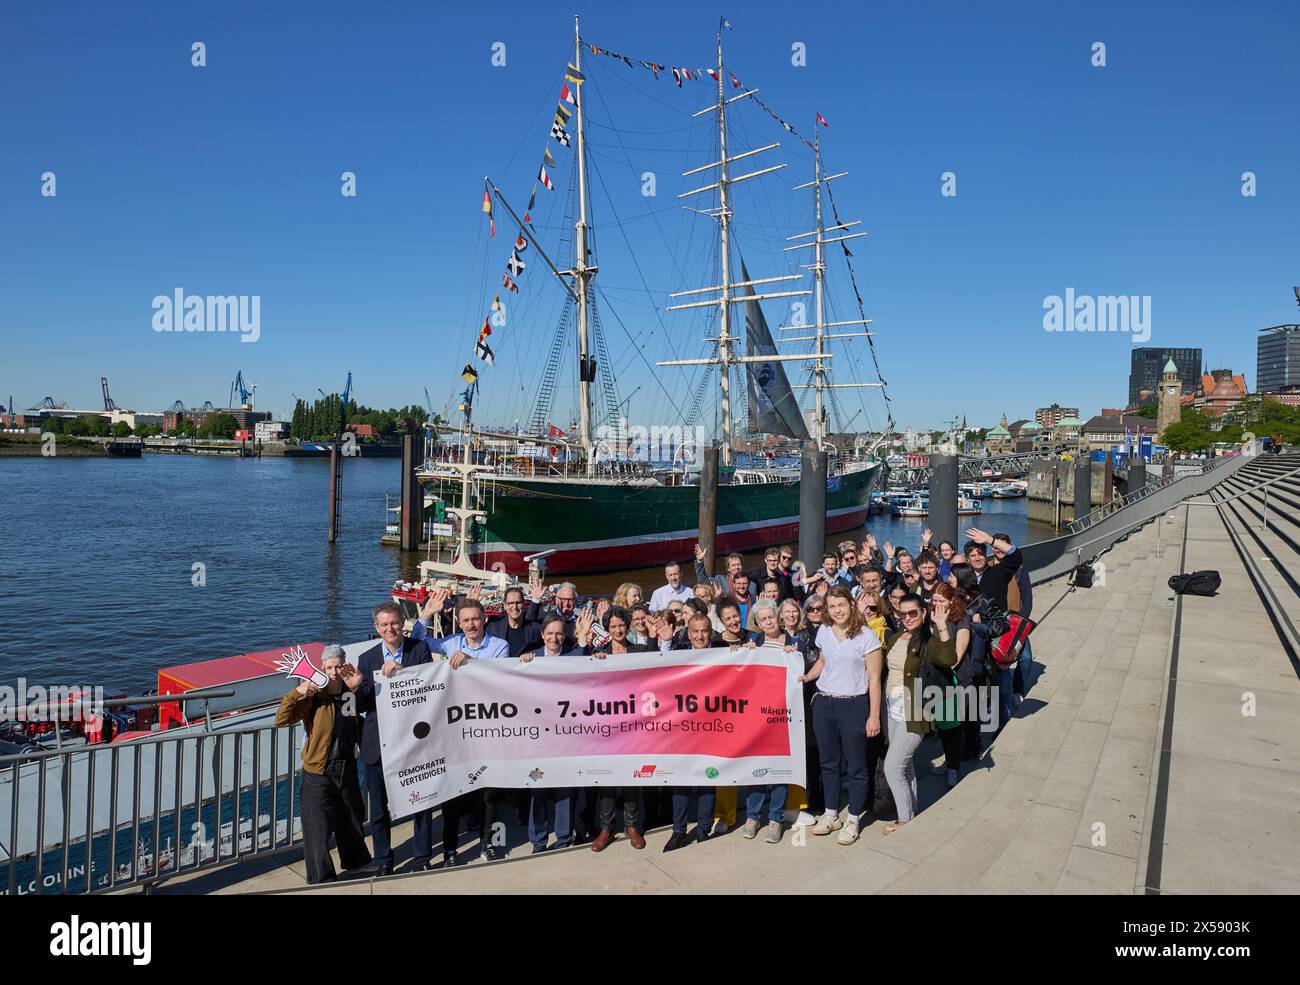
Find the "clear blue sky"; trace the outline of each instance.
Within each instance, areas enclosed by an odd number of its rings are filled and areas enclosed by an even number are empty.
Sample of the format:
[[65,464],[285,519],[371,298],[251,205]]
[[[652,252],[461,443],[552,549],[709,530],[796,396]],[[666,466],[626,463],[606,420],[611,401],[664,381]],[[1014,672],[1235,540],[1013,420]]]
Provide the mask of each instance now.
[[[1152,345],[1203,346],[1208,364],[1235,368],[1254,386],[1256,330],[1298,318],[1290,287],[1300,281],[1300,135],[1295,117],[1300,10],[1294,3],[763,3],[711,7],[696,3],[582,4],[278,3],[6,4],[0,15],[0,326],[5,338],[0,397],[25,407],[46,395],[96,407],[99,376],[108,375],[117,403],[141,410],[225,400],[236,369],[259,384],[258,407],[279,411],[354,372],[356,397],[378,407],[422,401],[426,384],[439,410],[454,393],[514,234],[499,210],[497,239],[484,241],[481,177],[490,173],[517,204],[525,200],[547,136],[578,10],[587,39],[633,57],[692,67],[711,64],[719,14],[728,16],[727,64],[775,110],[810,135],[813,112],[824,113],[827,163],[851,175],[835,185],[839,207],[871,233],[853,245],[898,423],[929,428],[957,412],[982,425],[1057,401],[1091,414],[1125,399],[1130,337],[1045,333],[1042,299],[1056,293],[1151,295]],[[598,58],[587,85],[604,321],[620,386],[635,422],[669,423],[691,396],[691,372],[646,367],[655,359],[699,354],[703,316],[663,314],[667,292],[711,284],[708,220],[682,213],[674,197],[690,184],[677,173],[712,160],[708,124],[690,120],[709,93]],[[732,152],[779,140],[782,148],[748,163],[790,167],[737,193],[737,237],[753,277],[785,273],[784,236],[807,226],[809,154],[753,105],[736,110]],[[531,249],[519,309],[493,337],[498,365],[481,369],[486,417],[523,417],[552,332],[560,296]],[[151,300],[181,287],[194,294],[259,294],[262,339],[152,332]],[[538,202],[543,242],[556,246],[573,151],[558,149],[557,191]],[[357,173],[358,197],[339,195],[341,172]],[[856,317],[838,279],[835,318]],[[191,42],[207,44],[207,68],[190,66]],[[40,196],[42,172],[57,173],[57,198]],[[658,175],[657,197],[639,195],[642,172]],[[957,197],[939,195],[944,171],[957,174]],[[1241,172],[1257,174],[1258,196],[1241,195]],[[564,383],[554,419],[564,420],[574,398]],[[1092,42],[1106,43],[1106,68],[1090,65]],[[791,65],[793,43],[806,44],[807,66]],[[506,44],[506,67],[490,64],[495,41]]]

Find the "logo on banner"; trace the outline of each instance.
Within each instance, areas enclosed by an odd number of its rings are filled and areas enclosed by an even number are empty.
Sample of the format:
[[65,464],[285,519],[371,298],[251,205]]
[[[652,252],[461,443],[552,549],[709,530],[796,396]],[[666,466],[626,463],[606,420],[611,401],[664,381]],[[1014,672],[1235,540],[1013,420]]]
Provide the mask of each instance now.
[[715,779],[721,774],[717,767],[709,766],[704,771],[706,777],[710,779]]
[[535,782],[540,781],[545,775],[542,769],[535,767],[527,774],[529,779]]
[[762,777],[767,775],[769,771],[767,768],[759,768],[761,769],[756,769],[752,772],[752,776],[756,778]]
[[477,770],[469,774],[467,778],[469,783],[473,784],[478,780],[487,769],[486,765],[483,765]]
[[643,765],[640,769],[634,771],[633,776],[635,778],[648,778],[653,777],[656,769],[657,768],[655,764]]

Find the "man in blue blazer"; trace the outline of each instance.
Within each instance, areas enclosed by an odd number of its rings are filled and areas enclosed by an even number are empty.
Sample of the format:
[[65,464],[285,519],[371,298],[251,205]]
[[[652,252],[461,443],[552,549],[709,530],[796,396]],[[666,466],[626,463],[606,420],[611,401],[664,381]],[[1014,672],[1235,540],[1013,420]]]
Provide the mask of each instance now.
[[[362,654],[356,663],[363,682],[355,690],[357,712],[363,715],[359,744],[361,761],[364,765],[374,860],[378,863],[380,875],[392,874],[393,854],[390,839],[391,820],[384,778],[373,677],[376,672],[388,678],[400,669],[432,662],[431,650],[423,640],[413,640],[403,634],[403,614],[396,603],[388,602],[377,606],[374,612],[374,627],[379,639],[376,645]],[[429,869],[432,852],[432,808],[414,814],[413,871]]]

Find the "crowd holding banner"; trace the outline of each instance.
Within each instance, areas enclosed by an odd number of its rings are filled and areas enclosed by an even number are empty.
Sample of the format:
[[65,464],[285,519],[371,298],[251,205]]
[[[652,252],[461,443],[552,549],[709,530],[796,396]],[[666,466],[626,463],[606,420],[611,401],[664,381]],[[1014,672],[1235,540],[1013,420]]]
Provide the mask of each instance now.
[[[1032,592],[1018,552],[1007,536],[971,529],[961,553],[950,541],[932,547],[928,530],[917,555],[889,543],[843,541],[811,575],[795,563],[793,547],[769,548],[760,569],[747,573],[741,554],[727,556],[724,574],[709,576],[706,554],[697,548],[694,586],[684,583],[681,564],[666,565],[664,583],[645,600],[640,586],[627,582],[610,598],[592,597],[580,606],[576,586],[565,581],[548,593],[537,580],[505,590],[502,614],[488,619],[476,588],[457,598],[445,589],[432,591],[408,635],[398,605],[386,602],[375,610],[376,645],[349,665],[340,646],[325,648],[322,688],[309,679],[283,697],[276,724],[306,724],[301,801],[309,882],[336,878],[328,843],[333,835],[345,869],[367,866],[356,760],[363,765],[376,874],[392,873],[395,858],[389,835],[394,819],[413,817],[412,871],[433,867],[435,809],[441,819],[442,865],[461,864],[462,826],[488,862],[510,850],[503,813],[512,807],[535,853],[587,842],[600,853],[621,834],[635,850],[646,848],[645,830],[672,824],[663,851],[673,851],[732,831],[744,809],[741,837],[777,844],[791,824],[850,846],[879,818],[887,835],[913,819],[920,808],[914,758],[927,737],[938,736],[949,787],[1015,709],[1032,680]],[[451,634],[436,631],[449,618]]]

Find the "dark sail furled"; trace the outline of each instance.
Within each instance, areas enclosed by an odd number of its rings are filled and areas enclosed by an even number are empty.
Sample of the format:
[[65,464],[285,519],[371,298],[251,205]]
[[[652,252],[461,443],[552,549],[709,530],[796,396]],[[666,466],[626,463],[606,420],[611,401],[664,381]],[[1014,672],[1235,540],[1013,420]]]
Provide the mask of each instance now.
[[[748,376],[748,427],[751,432],[783,435],[803,441],[810,438],[781,361],[744,363]],[[747,299],[744,303],[746,336],[746,356],[775,355],[777,351],[759,302]],[[742,258],[742,280],[747,282],[751,279]],[[751,296],[756,293],[751,285],[743,289],[744,296]]]

